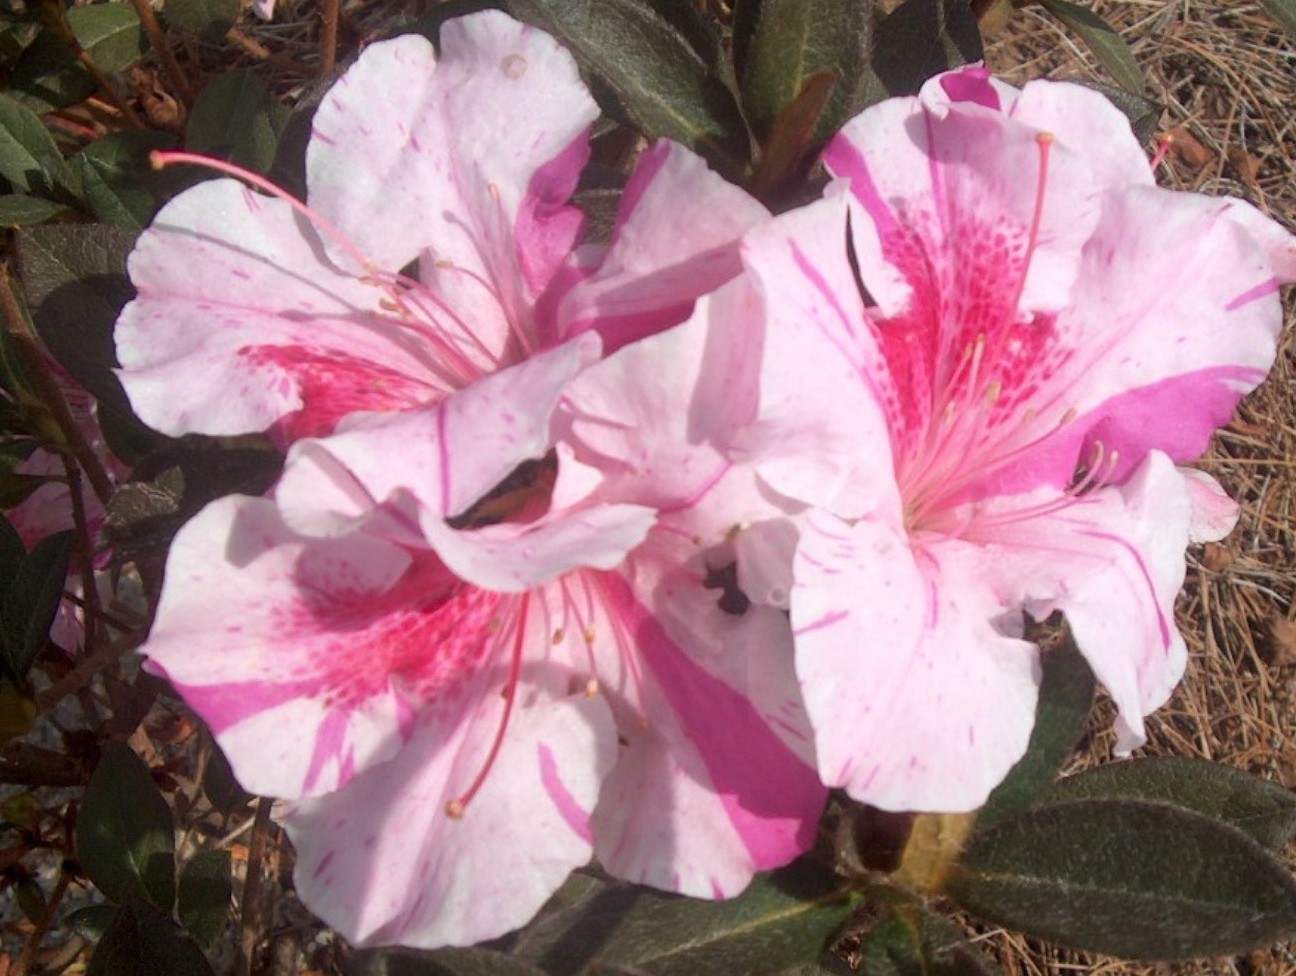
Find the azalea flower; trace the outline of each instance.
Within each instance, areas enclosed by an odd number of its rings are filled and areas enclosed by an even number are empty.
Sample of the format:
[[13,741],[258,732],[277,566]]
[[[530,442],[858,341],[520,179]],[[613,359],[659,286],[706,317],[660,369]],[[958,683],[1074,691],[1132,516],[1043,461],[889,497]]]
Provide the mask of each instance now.
[[[784,863],[809,845],[823,800],[791,669],[791,634],[784,615],[764,608],[729,615],[706,583],[728,558],[732,512],[778,513],[720,451],[732,413],[695,411],[731,384],[725,350],[744,347],[713,332],[713,298],[693,303],[741,270],[735,239],[769,213],[682,148],[665,142],[646,151],[629,184],[608,246],[576,248],[580,213],[566,204],[586,154],[585,130],[595,111],[568,55],[546,36],[492,11],[446,24],[439,59],[420,37],[373,44],[320,105],[307,158],[308,202],[302,205],[253,175],[199,185],[163,209],[129,261],[139,294],[117,326],[123,381],[141,417],[168,433],[267,430],[289,449],[285,472],[271,499],[222,498],[178,533],[146,655],[210,725],[245,787],[294,801],[282,818],[297,848],[297,890],[320,915],[357,943],[470,944],[519,926],[591,854],[616,875],[707,898],[736,894],[756,871]],[[416,92],[412,118],[387,108],[393,88]],[[675,202],[684,197],[716,218],[682,223]]]
[[830,144],[824,162],[837,178],[822,201],[751,232],[744,256],[764,303],[764,358],[759,407],[747,443],[768,485],[813,507],[796,544],[790,605],[799,675],[824,780],[879,808],[959,811],[977,807],[1024,751],[1033,723],[1040,674],[1037,647],[1023,639],[1025,621],[1064,611],[1078,646],[1119,707],[1118,748],[1124,752],[1144,742],[1142,717],[1167,700],[1185,665],[1185,647],[1172,619],[1188,542],[1220,538],[1236,521],[1236,507],[1209,476],[1176,466],[1194,458],[1271,365],[1281,320],[1278,284],[1296,279],[1296,248],[1290,235],[1246,204],[1159,189],[1125,119],[1103,97],[1075,85],[1036,81],[1017,91],[971,68],[937,77],[916,97],[887,100],[857,116]]

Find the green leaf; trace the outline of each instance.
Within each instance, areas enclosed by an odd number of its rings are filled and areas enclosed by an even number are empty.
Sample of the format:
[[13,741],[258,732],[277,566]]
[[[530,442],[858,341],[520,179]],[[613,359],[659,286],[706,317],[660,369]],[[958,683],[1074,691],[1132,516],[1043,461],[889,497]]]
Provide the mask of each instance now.
[[[35,112],[45,112],[75,104],[95,92],[97,84],[72,50],[51,31],[43,31],[19,58],[10,81],[10,86],[16,97]],[[136,12],[130,3],[99,3],[70,7],[67,12],[68,23],[79,42],[103,71],[109,74],[121,72],[138,61],[145,48],[143,32]]]
[[219,41],[236,22],[240,12],[240,0],[167,0],[165,12],[168,23],[180,30],[208,41]]
[[66,184],[68,176],[66,165],[50,134],[36,115],[9,95],[0,94],[0,177],[7,179],[15,191],[45,197],[54,195],[59,187]]
[[1291,34],[1296,36],[1296,0],[1260,0],[1261,7]]
[[1133,93],[1140,94],[1145,90],[1145,82],[1141,70],[1122,36],[1091,10],[1066,0],[1039,0],[1040,5],[1078,35],[1090,49],[1098,60],[1121,86]]
[[749,184],[750,191],[778,213],[786,196],[794,200],[805,191],[802,180],[813,164],[823,144],[814,134],[836,89],[836,77],[832,71],[823,71],[811,77],[798,97],[786,106],[774,125]]
[[11,472],[0,472],[0,509],[11,509],[17,507],[44,485],[58,479],[47,476],[28,475]]
[[671,138],[697,151],[723,173],[734,176],[744,171],[750,159],[750,147],[745,125],[731,90],[675,26],[641,0],[510,0],[510,9],[515,15],[552,33],[573,52],[593,82],[605,110],[624,117],[648,138]]
[[974,829],[983,829],[1028,807],[1054,780],[1081,738],[1094,698],[1095,682],[1092,672],[1067,631],[1055,631],[1054,635],[1041,640],[1043,671],[1034,727],[1026,753],[991,794],[977,817]]
[[1229,824],[1243,831],[1269,850],[1280,851],[1296,831],[1296,794],[1277,785],[1225,765],[1184,757],[1151,757],[1097,767],[1058,781],[1039,798],[1041,805],[1080,799],[1136,799],[1169,803]]
[[888,95],[914,95],[926,80],[938,73],[985,58],[977,23],[966,0],[906,0],[879,22],[874,32],[874,53],[871,70],[874,76],[866,97],[869,104]]
[[860,970],[870,976],[1002,976],[1002,971],[967,940],[962,931],[949,920],[926,911],[917,905],[891,905],[868,930],[861,945],[862,964]]
[[872,18],[870,5],[853,0],[761,0],[758,23],[751,38],[742,79],[743,106],[759,141],[767,148],[779,117],[810,87],[811,80],[827,72],[835,79],[831,94],[813,129],[814,136],[804,152],[814,155],[839,127],[864,107]]
[[26,551],[21,538],[7,516],[0,512],[0,580],[14,580],[26,555]]
[[1239,829],[1182,808],[1138,800],[1079,800],[1031,809],[972,836],[948,882],[946,892],[964,908],[1008,928],[1079,949],[1150,960],[1234,954],[1296,934],[1296,883],[1283,863]]
[[225,930],[230,918],[230,908],[232,892],[231,873],[231,853],[224,849],[200,850],[184,864],[180,874],[177,897],[177,910],[180,921],[201,946],[211,946]]
[[118,910],[96,947],[86,970],[86,976],[214,976],[214,971],[198,946],[170,917],[148,903],[133,899]]
[[204,89],[192,109],[186,131],[186,147],[189,151],[215,156],[261,173],[267,172],[274,161],[279,138],[290,116],[290,111],[270,96],[262,82],[249,69],[239,69],[222,73]]
[[115,452],[125,438],[152,440],[156,438],[134,417],[123,389],[112,370],[117,365],[112,332],[123,305],[135,294],[124,265],[135,236],[118,228],[102,225],[49,225],[26,229],[18,233],[19,270],[35,326],[43,341],[62,366],[98,400],[100,421]]
[[95,941],[101,938],[114,919],[119,910],[118,906],[103,904],[87,906],[69,913],[63,920],[64,925],[76,934],[89,941]]
[[81,196],[100,221],[135,234],[139,233],[148,224],[157,208],[155,188],[157,174],[152,170],[149,154],[156,150],[174,148],[177,140],[163,133],[142,131],[125,131],[110,134],[93,142],[71,161],[81,183]]
[[85,791],[77,824],[76,843],[78,858],[92,881],[108,898],[124,903],[130,895],[145,895],[163,910],[169,912],[174,900],[174,829],[170,809],[155,785],[148,768],[128,746],[119,741],[109,741]]
[[[538,941],[527,957],[540,948],[539,958],[528,959],[549,972],[661,976],[729,976],[733,974],[776,973],[817,958],[852,910],[836,876],[805,859],[779,871],[758,876],[744,892],[731,900],[708,902],[664,894],[644,888],[617,884],[597,889],[552,919],[550,939]],[[553,928],[568,934],[554,938]]]
[[72,529],[45,537],[26,556],[4,591],[0,619],[6,668],[20,686],[25,683],[26,675],[34,659],[45,643],[61,600],[68,571],[68,565],[75,534]]
[[69,214],[71,210],[66,205],[38,197],[21,194],[0,194],[0,226],[11,228],[42,223],[53,218]]

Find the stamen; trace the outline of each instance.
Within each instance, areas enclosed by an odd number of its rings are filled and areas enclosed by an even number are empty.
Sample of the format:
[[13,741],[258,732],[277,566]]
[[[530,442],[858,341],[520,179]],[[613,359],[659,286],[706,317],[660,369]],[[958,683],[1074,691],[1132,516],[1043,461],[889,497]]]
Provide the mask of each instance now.
[[218,159],[188,152],[153,150],[149,156],[151,168],[159,171],[169,165],[186,163],[211,169],[234,177],[288,204],[333,241],[359,264],[366,272],[373,273],[378,269],[341,232],[322,216],[284,190],[260,175],[237,165]]
[[1042,221],[1051,150],[1055,136],[1049,132],[1040,132],[1035,136],[1039,154],[1038,176],[1032,221],[1029,230],[1021,277],[1017,288],[1017,292],[1010,308],[1015,309],[1019,307],[1034,252],[1038,242],[1038,237]]
[[508,679],[504,691],[504,711],[488,754],[482,766],[468,789],[458,797],[447,802],[445,814],[452,819],[461,819],[468,805],[480,790],[500,751],[513,709],[520,677],[523,644],[525,637],[527,616],[530,600],[530,592],[522,595],[522,602],[515,628],[515,638]]
[[1173,133],[1166,133],[1159,137],[1157,150],[1150,162],[1150,167],[1153,172],[1163,163],[1172,147],[1175,140],[1174,139]]

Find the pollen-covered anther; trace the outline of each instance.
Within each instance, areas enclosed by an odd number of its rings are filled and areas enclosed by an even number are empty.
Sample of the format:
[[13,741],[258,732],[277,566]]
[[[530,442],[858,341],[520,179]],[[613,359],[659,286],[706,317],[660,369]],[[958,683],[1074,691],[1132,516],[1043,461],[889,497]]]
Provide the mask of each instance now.
[[465,805],[459,799],[448,801],[445,807],[445,813],[448,818],[454,820],[461,820],[465,812]]
[[1000,380],[995,380],[986,387],[984,394],[984,398],[986,406],[991,406],[995,404],[999,398],[1002,392],[1002,384]]
[[562,643],[565,637],[565,630],[561,627],[554,630],[551,636],[551,643],[555,645]]
[[600,685],[597,679],[591,677],[586,684],[584,693],[586,698],[592,698],[597,697],[600,691]]

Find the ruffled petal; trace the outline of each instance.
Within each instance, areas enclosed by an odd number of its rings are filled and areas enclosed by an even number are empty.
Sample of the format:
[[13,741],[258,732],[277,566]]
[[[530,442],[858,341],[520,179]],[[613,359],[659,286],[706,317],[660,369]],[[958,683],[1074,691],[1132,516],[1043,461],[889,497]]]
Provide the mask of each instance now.
[[820,773],[827,785],[844,787],[855,800],[897,811],[963,811],[977,808],[1025,751],[1033,725],[1039,678],[1037,648],[1021,639],[1022,613],[1000,599],[984,567],[994,556],[954,540],[912,544],[900,530],[879,521],[863,520],[852,526],[824,513],[810,513],[797,552],[790,614],[796,642],[796,668],[815,736]]
[[422,724],[392,762],[369,771],[335,794],[296,804],[282,819],[297,852],[295,887],[314,911],[356,945],[396,943],[413,947],[468,945],[504,934],[528,921],[573,869],[587,862],[591,853],[590,813],[615,755],[616,737],[604,702],[596,698],[540,699],[518,710],[509,721],[501,749],[460,819],[447,816],[447,806],[479,773],[503,715],[498,694],[482,698],[473,713],[452,730]]
[[402,747],[416,710],[428,724],[452,726],[459,721],[460,703],[503,665],[498,647],[510,612],[499,596],[464,585],[426,554],[414,558],[406,550],[361,534],[326,540],[301,538],[284,525],[271,501],[233,496],[212,503],[182,529],[173,543],[155,623],[143,651],[211,727],[243,785],[256,792],[288,798],[336,790],[366,768],[390,760]]

